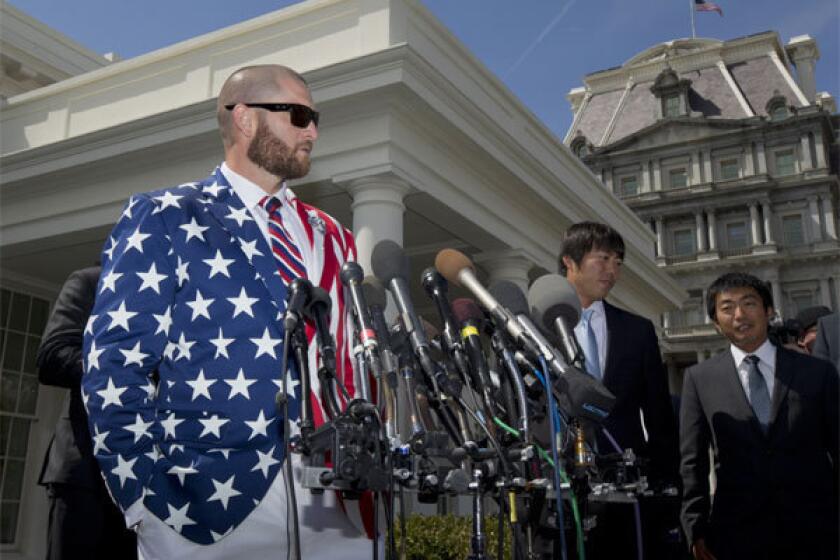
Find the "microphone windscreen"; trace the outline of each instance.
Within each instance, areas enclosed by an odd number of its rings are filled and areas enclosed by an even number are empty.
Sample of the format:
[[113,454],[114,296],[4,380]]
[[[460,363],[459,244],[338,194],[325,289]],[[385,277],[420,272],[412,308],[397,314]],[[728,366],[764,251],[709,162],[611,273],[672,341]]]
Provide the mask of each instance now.
[[536,322],[541,325],[550,332],[553,332],[555,321],[559,316],[570,329],[578,323],[581,307],[579,299],[575,290],[565,277],[558,274],[546,274],[535,281],[530,288],[527,299],[530,306],[532,315]]
[[448,282],[460,287],[461,285],[458,279],[458,273],[465,268],[469,268],[475,274],[475,270],[473,264],[463,253],[453,249],[443,249],[437,255],[435,259],[435,267]]
[[332,301],[327,291],[318,286],[313,286],[309,303],[306,310],[306,314],[311,317],[314,317],[312,310],[315,306],[321,304],[326,306],[326,312],[328,315],[331,309]]
[[452,301],[452,308],[453,314],[458,322],[462,324],[464,322],[471,319],[481,322],[484,320],[484,315],[480,308],[472,299],[466,298],[460,298]]
[[522,290],[517,285],[510,281],[504,280],[496,282],[489,287],[489,291],[496,301],[515,315],[528,315],[528,302]]
[[371,259],[371,267],[375,276],[381,281],[383,285],[388,285],[393,278],[400,278],[407,281],[410,268],[409,261],[402,247],[394,241],[385,239],[377,243],[372,252]]
[[345,286],[349,285],[351,281],[360,282],[362,281],[364,274],[362,267],[357,262],[349,261],[343,264],[340,271],[340,279]]
[[385,309],[387,302],[387,297],[386,292],[380,281],[376,277],[369,275],[363,279],[362,286],[363,295],[368,306],[373,307],[377,306],[381,309]]

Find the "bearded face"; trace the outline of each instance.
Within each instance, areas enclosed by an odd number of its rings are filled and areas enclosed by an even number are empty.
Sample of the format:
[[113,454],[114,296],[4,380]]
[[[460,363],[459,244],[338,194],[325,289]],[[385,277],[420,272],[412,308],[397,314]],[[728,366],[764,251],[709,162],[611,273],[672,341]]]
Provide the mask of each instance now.
[[309,152],[312,146],[311,142],[305,142],[292,148],[270,131],[264,120],[260,117],[257,130],[249,145],[247,155],[251,161],[271,174],[287,180],[303,177],[309,172],[310,164]]

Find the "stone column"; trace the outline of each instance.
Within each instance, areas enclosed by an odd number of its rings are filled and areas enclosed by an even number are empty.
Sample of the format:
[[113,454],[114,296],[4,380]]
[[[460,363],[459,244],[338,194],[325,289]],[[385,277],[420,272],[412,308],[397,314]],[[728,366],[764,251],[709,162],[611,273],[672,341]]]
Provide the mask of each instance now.
[[664,232],[663,230],[664,226],[663,217],[655,217],[656,237],[656,257],[665,257],[663,244],[664,242]]
[[705,181],[701,175],[701,170],[700,163],[701,155],[699,150],[692,155],[692,173],[691,171],[692,178],[689,184],[695,185],[703,183]]
[[772,210],[769,201],[762,201],[762,209],[764,225],[764,240],[766,245],[771,245],[775,244],[772,234]]
[[358,255],[358,262],[363,268],[366,274],[372,274],[370,259],[374,246],[381,240],[390,239],[402,245],[403,241],[403,214],[405,210],[404,197],[411,189],[406,182],[392,175],[382,175],[362,178],[352,181],[347,188],[353,199],[351,207],[353,212],[353,229]]
[[708,225],[709,251],[716,251],[716,217],[714,209],[706,210]]
[[823,213],[823,222],[825,226],[827,240],[837,240],[837,234],[834,210],[832,204],[832,199],[830,194],[824,194],[820,196]]
[[783,293],[781,287],[781,280],[777,277],[771,281],[771,288],[774,305],[774,309],[782,316],[784,317],[784,302]]
[[823,140],[822,132],[819,130],[813,131],[815,143],[816,163],[816,168],[821,169],[827,167],[825,148]]
[[642,192],[651,192],[654,190],[651,181],[652,179],[650,169],[651,161],[644,161],[642,167]]
[[659,160],[655,159],[653,161],[654,191],[661,191],[662,189],[661,172],[661,168]]
[[702,293],[701,309],[704,320],[704,324],[709,324],[712,322],[707,312],[708,288],[703,288]]
[[499,251],[487,252],[475,255],[474,262],[488,273],[487,287],[501,280],[512,282],[522,289],[524,294],[528,294],[529,280],[528,273],[534,266],[534,260],[528,257],[523,250],[509,249]]
[[800,163],[802,172],[813,168],[811,157],[809,138],[807,132],[801,134],[800,143]]
[[703,150],[702,153],[704,176],[704,181],[709,183],[713,182],[714,178],[712,167],[711,150]]
[[822,241],[822,233],[820,223],[820,216],[818,200],[818,196],[808,196],[810,219],[811,241],[816,242]]
[[698,252],[706,252],[706,243],[703,219],[703,215],[702,211],[695,212],[696,232],[696,241]]
[[662,313],[662,322],[663,330],[664,328],[666,330],[670,328],[670,316],[671,312],[667,311]]
[[757,203],[751,203],[749,206],[751,224],[752,242],[753,247],[761,243],[760,233],[760,229]]
[[744,152],[744,176],[751,176],[755,175],[755,164],[751,145],[748,145]]
[[615,192],[613,189],[613,172],[612,167],[608,169],[604,169],[603,174],[604,179],[603,182],[606,188],[610,192]]
[[767,167],[765,151],[765,147],[763,142],[757,142],[756,145],[757,169],[757,174],[767,174]]
[[832,308],[831,303],[831,296],[830,292],[829,279],[826,277],[822,277],[819,279],[820,291],[820,304],[830,308]]

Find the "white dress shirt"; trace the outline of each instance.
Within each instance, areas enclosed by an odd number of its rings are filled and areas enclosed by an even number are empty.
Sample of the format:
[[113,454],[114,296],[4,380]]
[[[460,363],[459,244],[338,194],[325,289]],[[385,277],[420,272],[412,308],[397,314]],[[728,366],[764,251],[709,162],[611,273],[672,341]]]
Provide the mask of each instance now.
[[768,339],[755,351],[749,354],[734,345],[730,345],[730,350],[736,365],[739,380],[746,396],[749,394],[749,364],[743,359],[748,355],[756,355],[759,359],[758,368],[764,378],[768,391],[771,404],[773,400],[773,393],[775,381],[776,348]]
[[[598,350],[598,358],[602,377],[605,372],[608,340],[606,318],[604,305],[602,300],[597,300],[588,307],[583,310],[592,309],[592,316],[590,322],[592,328],[596,339]],[[575,336],[582,346],[588,335],[582,321],[579,321],[574,330]]]

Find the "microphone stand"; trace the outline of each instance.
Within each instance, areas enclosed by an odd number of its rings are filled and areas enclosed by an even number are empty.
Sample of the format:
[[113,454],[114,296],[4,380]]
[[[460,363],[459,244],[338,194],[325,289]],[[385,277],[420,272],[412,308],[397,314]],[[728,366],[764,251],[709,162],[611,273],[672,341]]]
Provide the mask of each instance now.
[[[292,515],[292,535],[291,544],[293,544],[295,560],[301,560],[301,555],[299,529],[299,521],[295,488],[294,475],[292,465],[290,434],[291,426],[288,414],[287,374],[290,342],[293,333],[287,329],[284,333],[283,349],[281,360],[281,389],[276,398],[276,404],[277,412],[283,416],[281,436],[284,443],[284,467],[287,484],[287,494]],[[301,330],[298,326],[295,330]]]
[[[305,331],[301,323],[293,332],[291,336],[291,343],[294,354],[294,358],[297,364],[301,379],[301,396],[300,423],[301,441],[305,447],[307,439],[314,429],[313,415],[311,397],[311,383],[307,350],[308,346]],[[284,344],[284,353],[287,351]]]

